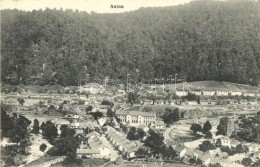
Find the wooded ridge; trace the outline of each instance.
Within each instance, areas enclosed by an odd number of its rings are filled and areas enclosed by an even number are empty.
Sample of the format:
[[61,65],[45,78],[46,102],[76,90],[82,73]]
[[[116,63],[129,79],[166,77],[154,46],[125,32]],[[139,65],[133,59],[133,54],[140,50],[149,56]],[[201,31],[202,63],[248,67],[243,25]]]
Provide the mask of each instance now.
[[146,80],[154,78],[169,78],[169,75],[179,74],[178,78],[184,78],[188,81],[208,80],[225,81],[257,85],[260,77],[260,3],[256,1],[195,1],[188,4],[161,8],[142,8],[136,11],[117,14],[104,14],[90,13],[68,10],[53,10],[49,9],[29,12],[14,10],[1,10],[1,44],[2,82],[13,84],[35,84],[45,85],[51,83],[66,85],[77,85],[79,80],[85,78],[87,72],[93,78],[103,78],[107,76],[118,79],[126,79],[126,74],[131,74],[131,79]]

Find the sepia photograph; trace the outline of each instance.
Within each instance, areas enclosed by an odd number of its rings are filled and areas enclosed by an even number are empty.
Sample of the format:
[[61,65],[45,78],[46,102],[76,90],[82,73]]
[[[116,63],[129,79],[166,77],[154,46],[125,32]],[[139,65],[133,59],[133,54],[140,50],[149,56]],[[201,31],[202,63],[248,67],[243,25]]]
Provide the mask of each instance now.
[[191,167],[195,166],[206,167],[260,167],[260,0],[52,0],[0,0],[0,61],[0,98],[1,102],[0,139],[0,167]]

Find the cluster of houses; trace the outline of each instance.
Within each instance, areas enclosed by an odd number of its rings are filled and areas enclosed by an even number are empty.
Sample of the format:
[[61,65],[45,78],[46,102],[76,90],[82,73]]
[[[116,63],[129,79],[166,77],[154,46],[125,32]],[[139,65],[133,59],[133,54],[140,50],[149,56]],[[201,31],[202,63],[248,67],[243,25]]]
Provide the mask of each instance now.
[[119,132],[117,131],[113,128],[109,126],[105,126],[104,129],[106,130],[105,133],[107,137],[107,138],[113,145],[116,148],[125,156],[128,158],[136,157],[135,156],[135,152],[136,152],[138,148],[137,145],[129,140]]
[[105,143],[100,140],[100,137],[101,135],[95,131],[93,131],[84,136],[88,140],[82,142],[79,149],[77,149],[77,157],[80,158],[100,158],[109,159],[110,157],[110,147]]
[[59,131],[62,125],[67,125],[67,126],[76,130],[76,133],[81,134],[85,133],[84,132],[84,129],[88,129],[89,131],[93,131],[100,127],[98,125],[98,124],[92,120],[90,119],[87,121],[80,121],[79,119],[79,115],[77,114],[69,114],[62,118],[57,118],[53,121],[54,125],[55,125]]
[[130,126],[139,126],[143,125],[148,126],[153,126],[156,128],[160,129],[165,127],[164,123],[160,118],[156,118],[156,113],[154,112],[150,112],[132,111],[123,111],[119,110],[114,114],[121,120],[123,124],[127,124]]
[[[247,145],[248,149],[250,150],[246,153],[239,153],[232,155],[230,155],[226,152],[222,152],[220,148],[217,148],[213,150],[209,150],[205,152],[203,152],[195,146],[199,146],[193,142],[188,144],[186,143],[179,144],[175,145],[172,145],[173,149],[176,151],[178,158],[184,162],[185,163],[190,164],[190,160],[192,159],[196,161],[200,159],[202,164],[206,166],[209,166],[210,164],[214,164],[218,163],[223,166],[226,167],[231,166],[242,167],[241,162],[244,158],[249,157],[254,158],[258,158],[260,154],[260,146],[254,145]],[[208,140],[215,145],[219,140],[222,146],[225,146],[231,148],[236,148],[236,146],[240,144],[240,142],[236,140],[231,139],[228,137],[221,135],[217,135],[219,136],[213,136],[213,138]]]
[[176,89],[175,94],[180,97],[185,96],[187,96],[189,92],[198,96],[243,96],[256,97],[260,97],[260,93],[259,92],[245,91],[238,91],[222,90],[200,90],[193,89],[189,90],[177,90]]

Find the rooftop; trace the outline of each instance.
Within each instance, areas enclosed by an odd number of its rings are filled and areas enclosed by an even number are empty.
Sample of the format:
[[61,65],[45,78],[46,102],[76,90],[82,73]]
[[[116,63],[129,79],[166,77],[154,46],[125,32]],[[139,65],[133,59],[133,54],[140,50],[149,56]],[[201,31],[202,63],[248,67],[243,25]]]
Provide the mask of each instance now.
[[99,150],[91,149],[77,149],[77,154],[98,154],[101,152]]
[[134,111],[116,111],[116,115],[126,115],[137,116],[141,115],[147,117],[155,117],[156,115],[157,114],[152,112],[148,112]]

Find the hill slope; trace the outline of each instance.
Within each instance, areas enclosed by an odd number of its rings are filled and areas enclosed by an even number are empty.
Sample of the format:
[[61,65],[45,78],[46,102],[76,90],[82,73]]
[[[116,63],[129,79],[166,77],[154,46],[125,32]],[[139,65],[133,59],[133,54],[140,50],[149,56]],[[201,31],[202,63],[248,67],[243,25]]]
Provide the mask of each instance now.
[[91,79],[107,77],[119,79],[126,78],[126,74],[130,73],[132,79],[168,78],[172,74],[178,73],[180,78],[184,78],[188,81],[205,80],[212,80],[245,83],[257,85],[260,73],[260,2],[232,1],[225,2],[211,1],[196,1],[189,4],[172,7],[139,9],[138,11],[119,14],[100,14],[80,12],[51,10],[27,12],[14,10],[7,10],[1,11],[1,32],[2,78],[3,82],[14,84],[30,84],[34,83],[44,85],[53,82],[64,85],[76,85],[79,80],[85,77],[86,73],[90,74]]

